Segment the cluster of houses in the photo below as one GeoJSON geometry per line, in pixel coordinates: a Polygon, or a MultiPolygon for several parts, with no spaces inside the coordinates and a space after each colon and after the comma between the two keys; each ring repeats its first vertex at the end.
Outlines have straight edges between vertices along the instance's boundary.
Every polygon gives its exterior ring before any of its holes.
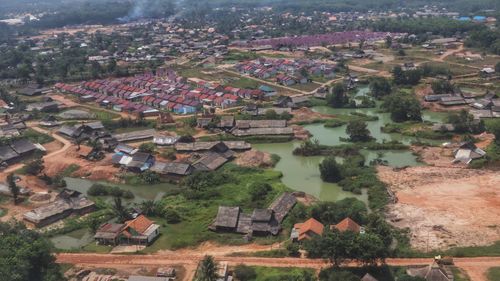
{"type": "Polygon", "coordinates": [[[500,118],[500,99],[495,93],[487,91],[485,95],[478,99],[477,99],[475,94],[470,93],[462,91],[456,87],[452,93],[442,94],[436,94],[426,95],[423,99],[427,102],[436,102],[443,106],[463,106],[467,105],[471,107],[470,113],[477,119],[486,118],[500,118]]]}
{"type": "MultiPolygon", "coordinates": [[[[161,111],[168,111],[178,114],[190,114],[200,110],[205,105],[225,108],[234,106],[244,99],[263,99],[266,94],[262,89],[242,89],[214,84],[199,80],[195,83],[190,83],[184,78],[179,76],[173,71],[160,68],[156,71],[156,75],[149,73],[126,78],[113,78],[84,82],[77,86],[61,83],[55,85],[56,90],[65,93],[77,95],[82,102],[95,102],[102,106],[118,111],[128,112],[144,116],[157,116],[161,111]]],[[[265,88],[269,91],[274,90],[265,88]]]]}
{"type": "MultiPolygon", "coordinates": [[[[236,137],[259,136],[274,136],[272,135],[290,136],[294,135],[293,127],[288,126],[287,120],[235,120],[234,116],[230,115],[225,115],[220,117],[222,118],[215,126],[221,130],[230,133],[236,137]]],[[[253,115],[263,115],[270,110],[272,110],[279,114],[284,112],[291,113],[291,108],[256,108],[254,113],[250,113],[253,115]]],[[[204,116],[197,119],[197,125],[201,128],[206,128],[213,120],[213,116],[204,116]]]]}
{"type": "Polygon", "coordinates": [[[234,66],[240,73],[263,79],[270,79],[274,78],[278,83],[286,86],[290,86],[296,84],[305,84],[311,81],[308,77],[318,76],[328,78],[333,78],[335,75],[335,64],[328,63],[307,59],[284,59],[260,58],[256,60],[243,62],[234,66]]]}
{"type": "Polygon", "coordinates": [[[0,138],[9,139],[11,138],[20,136],[25,129],[27,129],[27,127],[25,123],[26,118],[22,116],[19,116],[14,118],[9,114],[5,113],[3,117],[4,117],[0,122],[0,138]]]}
{"type": "Polygon", "coordinates": [[[36,227],[43,227],[65,218],[71,215],[81,216],[96,210],[95,203],[91,201],[78,191],[68,189],[64,189],[56,196],[55,200],[47,205],[36,208],[24,214],[23,217],[24,221],[36,227]]]}
{"type": "Polygon", "coordinates": [[[0,146],[0,166],[5,167],[11,165],[29,157],[33,155],[36,151],[40,151],[44,152],[45,148],[39,144],[34,144],[26,139],[19,139],[13,141],[8,144],[0,146]]]}
{"type": "Polygon", "coordinates": [[[242,209],[238,207],[219,206],[217,215],[214,221],[209,227],[209,229],[218,232],[230,232],[244,234],[248,238],[255,236],[277,235],[282,228],[281,224],[287,215],[295,205],[297,201],[294,195],[290,193],[283,193],[266,209],[256,209],[250,214],[243,213],[242,209]]]}
{"type": "MultiPolygon", "coordinates": [[[[325,226],[320,222],[313,218],[311,218],[306,221],[302,223],[296,223],[292,229],[290,237],[292,241],[297,242],[301,242],[312,239],[321,235],[322,237],[325,226]]],[[[330,225],[330,229],[333,230],[335,229],[341,232],[349,231],[362,234],[365,232],[364,227],[361,226],[353,220],[348,217],[338,223],[334,225],[330,225]]]]}

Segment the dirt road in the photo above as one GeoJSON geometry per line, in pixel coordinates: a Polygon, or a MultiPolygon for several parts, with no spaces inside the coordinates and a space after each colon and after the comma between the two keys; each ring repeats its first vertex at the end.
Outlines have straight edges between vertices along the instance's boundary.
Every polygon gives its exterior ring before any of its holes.
{"type": "MultiPolygon", "coordinates": [[[[131,266],[165,266],[182,265],[189,269],[194,270],[195,266],[205,253],[200,252],[190,254],[146,255],[123,255],[62,253],[57,255],[57,262],[75,264],[81,266],[110,267],[112,268],[126,265],[131,266]]],[[[320,259],[290,258],[272,258],[250,257],[232,257],[217,255],[214,257],[219,261],[225,261],[232,265],[243,264],[255,266],[280,267],[293,267],[312,268],[318,271],[330,265],[328,261],[320,259]]],[[[488,268],[500,265],[500,257],[480,257],[476,258],[455,258],[455,264],[471,273],[471,281],[487,281],[484,275],[488,268]]],[[[386,264],[393,266],[426,265],[431,263],[433,259],[425,258],[400,258],[396,259],[387,259],[386,264]]],[[[187,281],[194,274],[188,272],[185,280],[187,281]]],[[[359,263],[351,262],[347,266],[359,266],[359,263]]]]}
{"type": "MultiPolygon", "coordinates": [[[[61,148],[46,155],[42,158],[45,160],[53,158],[63,153],[71,147],[71,142],[58,135],[36,126],[30,126],[30,128],[38,132],[52,136],[55,139],[63,144],[61,148]]],[[[2,178],[6,175],[15,171],[21,168],[25,165],[24,163],[20,163],[8,167],[7,169],[3,170],[0,174],[0,178],[2,178]]]]}

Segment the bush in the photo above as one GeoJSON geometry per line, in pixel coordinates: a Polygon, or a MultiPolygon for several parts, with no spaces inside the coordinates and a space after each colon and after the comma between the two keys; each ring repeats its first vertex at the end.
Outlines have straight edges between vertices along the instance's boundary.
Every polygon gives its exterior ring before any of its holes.
{"type": "Polygon", "coordinates": [[[343,179],[342,178],[340,165],[337,162],[334,156],[329,156],[322,161],[319,166],[321,177],[322,180],[328,182],[338,182],[343,179]]]}
{"type": "Polygon", "coordinates": [[[300,251],[299,253],[300,248],[298,244],[296,243],[289,243],[286,247],[286,249],[288,253],[289,256],[294,257],[300,257],[300,251]]]}
{"type": "Polygon", "coordinates": [[[164,215],[166,219],[167,223],[172,224],[176,224],[181,222],[182,221],[181,217],[177,211],[175,209],[171,208],[166,208],[164,212],[164,215]]]}
{"type": "Polygon", "coordinates": [[[149,142],[147,143],[142,143],[139,147],[139,151],[147,153],[154,153],[155,149],[156,148],[154,143],[149,142]]]}
{"type": "Polygon", "coordinates": [[[254,268],[241,264],[239,265],[237,265],[234,270],[234,274],[237,280],[244,281],[250,280],[254,280],[257,276],[257,274],[254,268]]]}
{"type": "Polygon", "coordinates": [[[118,187],[114,186],[109,186],[97,183],[91,186],[87,192],[88,195],[93,196],[106,196],[121,197],[127,199],[131,199],[135,197],[133,193],[131,191],[123,190],[118,187]]]}
{"type": "Polygon", "coordinates": [[[249,193],[252,201],[255,202],[255,201],[259,201],[266,197],[268,193],[272,190],[272,186],[270,184],[263,182],[255,182],[250,185],[249,189],[249,193]]]}

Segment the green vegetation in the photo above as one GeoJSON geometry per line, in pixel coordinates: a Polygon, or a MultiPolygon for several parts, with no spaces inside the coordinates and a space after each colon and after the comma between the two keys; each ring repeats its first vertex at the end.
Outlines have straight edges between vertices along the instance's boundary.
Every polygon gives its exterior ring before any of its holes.
{"type": "Polygon", "coordinates": [[[403,71],[400,65],[397,66],[395,66],[392,72],[393,76],[394,83],[398,85],[417,85],[422,77],[422,70],[418,69],[413,70],[409,70],[403,71]]]}
{"type": "Polygon", "coordinates": [[[307,281],[311,281],[316,280],[313,269],[293,268],[278,268],[262,267],[258,266],[254,267],[250,267],[243,265],[238,265],[235,269],[235,277],[240,281],[279,281],[286,280],[307,281]]]}
{"type": "Polygon", "coordinates": [[[418,100],[412,95],[407,94],[403,93],[398,93],[386,97],[383,102],[381,106],[384,110],[386,110],[391,113],[391,118],[394,122],[415,121],[422,121],[421,112],[421,106],[418,100]]]}
{"type": "Polygon", "coordinates": [[[52,254],[52,248],[50,242],[37,232],[26,229],[23,223],[15,222],[9,223],[0,223],[0,256],[0,265],[1,263],[0,274],[4,280],[19,281],[29,280],[38,281],[65,280],[60,270],[59,265],[55,263],[55,258],[52,254]]]}
{"type": "Polygon", "coordinates": [[[494,267],[489,269],[487,275],[489,280],[491,281],[500,280],[500,267],[494,267]]]}
{"type": "Polygon", "coordinates": [[[460,268],[453,266],[451,267],[450,267],[452,271],[454,277],[454,281],[470,281],[470,279],[465,272],[463,272],[460,268]]]}
{"type": "Polygon", "coordinates": [[[198,267],[196,274],[195,280],[198,281],[216,281],[218,278],[217,274],[218,272],[218,265],[214,258],[211,256],[205,256],[201,261],[198,267]]]}
{"type": "MultiPolygon", "coordinates": [[[[208,230],[208,227],[216,216],[219,205],[230,206],[239,206],[247,213],[257,206],[267,206],[281,193],[288,190],[280,181],[281,173],[275,171],[252,168],[243,168],[229,163],[215,172],[197,173],[186,178],[183,184],[184,188],[175,193],[168,194],[161,200],[161,204],[175,210],[182,220],[175,224],[168,223],[165,218],[152,217],[161,227],[161,235],[152,246],[146,248],[144,252],[154,252],[160,249],[173,249],[197,245],[202,242],[209,240],[222,241],[226,244],[239,244],[244,243],[241,235],[230,233],[216,233],[208,230]],[[262,182],[271,186],[272,190],[267,191],[266,195],[261,197],[256,200],[252,200],[251,190],[254,182],[262,182]]],[[[256,238],[256,242],[274,241],[274,237],[267,238],[256,238]]]]}
{"type": "Polygon", "coordinates": [[[365,122],[357,120],[353,120],[348,123],[346,128],[346,132],[349,136],[349,140],[353,142],[364,142],[369,141],[373,139],[370,134],[370,132],[367,128],[367,124],[365,122]]]}
{"type": "Polygon", "coordinates": [[[370,79],[370,83],[369,85],[371,93],[372,96],[378,99],[388,95],[392,92],[392,87],[388,79],[384,77],[374,77],[370,79]]]}
{"type": "Polygon", "coordinates": [[[96,183],[91,186],[87,192],[88,195],[93,196],[108,196],[121,197],[126,199],[130,199],[134,198],[134,194],[130,191],[126,190],[123,190],[118,187],[109,186],[101,184],[96,183]]]}

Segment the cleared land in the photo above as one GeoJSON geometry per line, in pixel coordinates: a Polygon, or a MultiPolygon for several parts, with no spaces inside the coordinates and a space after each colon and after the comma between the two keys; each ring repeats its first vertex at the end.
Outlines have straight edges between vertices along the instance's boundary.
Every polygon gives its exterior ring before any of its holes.
{"type": "Polygon", "coordinates": [[[398,199],[397,203],[388,206],[388,217],[393,225],[402,228],[409,228],[411,232],[410,238],[412,246],[420,250],[444,249],[456,246],[470,246],[489,245],[499,240],[500,236],[500,176],[499,172],[458,168],[436,167],[426,166],[422,167],[412,167],[397,171],[389,167],[379,167],[378,170],[380,179],[387,183],[398,199]]]}

